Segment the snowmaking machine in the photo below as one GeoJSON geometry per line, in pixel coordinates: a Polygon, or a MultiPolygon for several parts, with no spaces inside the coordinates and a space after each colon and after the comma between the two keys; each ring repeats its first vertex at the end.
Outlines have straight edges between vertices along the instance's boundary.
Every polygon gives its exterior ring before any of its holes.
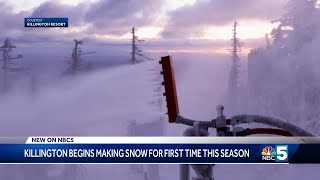
{"type": "MultiPolygon", "coordinates": [[[[254,115],[244,114],[238,115],[228,118],[223,114],[224,107],[221,105],[217,105],[217,117],[209,121],[201,121],[188,119],[180,115],[179,110],[178,98],[176,89],[174,73],[172,62],[172,58],[169,56],[162,57],[160,63],[162,67],[161,73],[163,76],[163,80],[162,84],[165,88],[164,96],[166,97],[168,116],[169,123],[175,123],[190,126],[184,132],[183,136],[209,136],[208,128],[215,128],[217,136],[247,136],[259,134],[265,134],[281,136],[316,136],[311,133],[295,125],[290,123],[283,119],[276,117],[271,117],[259,115],[254,115]],[[251,123],[257,123],[270,126],[275,128],[245,128],[238,126],[242,124],[248,124],[251,123]]],[[[190,165],[194,170],[197,176],[195,180],[213,180],[213,170],[214,164],[212,165],[190,165]]],[[[182,164],[184,165],[180,165],[180,180],[190,180],[190,174],[189,165],[182,164]]]]}

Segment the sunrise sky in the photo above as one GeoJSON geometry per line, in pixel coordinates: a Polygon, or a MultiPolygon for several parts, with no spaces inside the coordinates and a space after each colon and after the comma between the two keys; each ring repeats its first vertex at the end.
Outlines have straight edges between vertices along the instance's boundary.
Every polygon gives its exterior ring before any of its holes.
{"type": "Polygon", "coordinates": [[[14,1],[0,0],[0,15],[2,14],[2,21],[0,25],[1,31],[0,36],[13,36],[24,42],[50,41],[59,42],[58,36],[63,41],[76,38],[83,38],[101,42],[112,43],[127,42],[130,38],[130,30],[132,26],[137,27],[139,36],[152,44],[148,51],[151,52],[160,52],[164,51],[171,52],[218,53],[225,53],[231,37],[232,24],[236,20],[239,22],[238,35],[241,40],[247,45],[243,48],[245,52],[264,43],[265,34],[270,32],[276,25],[270,22],[280,17],[285,12],[284,9],[287,0],[183,0],[69,0],[24,0],[14,1]],[[69,17],[69,28],[33,29],[27,29],[23,27],[23,17],[69,17]],[[174,42],[174,47],[164,47],[163,42],[174,42]]]}

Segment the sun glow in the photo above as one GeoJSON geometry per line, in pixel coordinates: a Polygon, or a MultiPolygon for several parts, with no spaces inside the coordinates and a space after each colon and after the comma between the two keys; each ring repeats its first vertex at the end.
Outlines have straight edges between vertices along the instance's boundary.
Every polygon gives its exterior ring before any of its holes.
{"type": "MultiPolygon", "coordinates": [[[[237,29],[237,34],[240,39],[250,39],[261,38],[265,36],[265,34],[269,34],[271,31],[276,25],[265,21],[261,21],[255,20],[256,21],[243,20],[239,20],[239,25],[237,29]]],[[[229,24],[224,26],[212,26],[205,29],[204,34],[203,36],[198,38],[211,39],[215,39],[228,40],[232,38],[232,23],[229,24]]]]}
{"type": "MultiPolygon", "coordinates": [[[[145,50],[145,52],[154,53],[170,53],[168,54],[177,53],[183,53],[200,54],[214,54],[227,55],[231,53],[228,51],[228,47],[220,47],[218,48],[203,48],[185,49],[187,48],[181,49],[177,48],[171,49],[151,49],[145,50]]],[[[251,48],[242,48],[242,50],[239,54],[240,56],[245,55],[246,55],[250,52],[251,48]]]]}

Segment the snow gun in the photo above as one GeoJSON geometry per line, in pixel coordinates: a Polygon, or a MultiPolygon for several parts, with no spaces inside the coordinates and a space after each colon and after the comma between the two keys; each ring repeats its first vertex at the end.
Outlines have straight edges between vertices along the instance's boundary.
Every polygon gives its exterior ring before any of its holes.
{"type": "MultiPolygon", "coordinates": [[[[282,136],[315,136],[315,135],[293,124],[292,124],[281,118],[258,115],[243,114],[234,116],[227,119],[223,113],[224,108],[221,104],[217,106],[217,117],[209,121],[199,121],[185,118],[179,114],[179,107],[174,74],[174,71],[172,63],[172,59],[169,55],[161,58],[161,61],[159,62],[162,66],[161,74],[163,75],[163,80],[162,84],[165,88],[165,93],[163,94],[166,98],[169,123],[175,123],[189,126],[189,128],[184,131],[184,136],[209,136],[208,129],[212,128],[216,129],[216,136],[247,136],[259,134],[266,134],[282,136]],[[255,123],[267,125],[274,128],[247,128],[245,129],[237,126],[241,124],[247,124],[250,123],[255,123]]],[[[198,177],[195,180],[213,180],[213,165],[191,165],[198,177]]],[[[180,180],[189,180],[189,165],[180,165],[180,180]]]]}

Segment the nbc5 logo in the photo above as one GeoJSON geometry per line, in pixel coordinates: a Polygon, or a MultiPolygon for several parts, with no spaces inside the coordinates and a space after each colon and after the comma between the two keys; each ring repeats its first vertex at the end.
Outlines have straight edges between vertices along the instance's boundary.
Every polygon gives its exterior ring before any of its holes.
{"type": "Polygon", "coordinates": [[[275,161],[278,162],[288,162],[288,146],[286,145],[277,145],[276,147],[275,145],[276,153],[276,157],[275,161]]]}

